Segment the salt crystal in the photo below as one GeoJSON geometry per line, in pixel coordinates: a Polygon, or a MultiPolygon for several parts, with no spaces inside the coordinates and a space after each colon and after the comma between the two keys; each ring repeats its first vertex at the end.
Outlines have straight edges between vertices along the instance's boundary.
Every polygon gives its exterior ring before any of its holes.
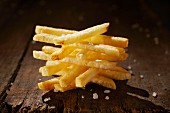
{"type": "Polygon", "coordinates": [[[152,95],[153,97],[157,97],[157,93],[155,92],[153,92],[152,95]]]}
{"type": "Polygon", "coordinates": [[[13,85],[12,81],[11,84],[12,85],[13,85]]]}
{"type": "Polygon", "coordinates": [[[10,91],[8,90],[6,90],[6,94],[9,94],[10,91]]]}
{"type": "Polygon", "coordinates": [[[134,59],[133,62],[136,62],[136,59],[134,59]]]}
{"type": "Polygon", "coordinates": [[[60,35],[63,36],[65,36],[65,34],[60,35]]]}
{"type": "Polygon", "coordinates": [[[140,78],[143,79],[144,77],[144,75],[140,75],[140,78]]]}
{"type": "Polygon", "coordinates": [[[104,90],[104,93],[110,93],[110,90],[104,90]]]}
{"type": "Polygon", "coordinates": [[[105,99],[108,100],[109,100],[109,96],[106,96],[105,99]]]}
{"type": "Polygon", "coordinates": [[[55,106],[49,106],[49,108],[54,109],[55,109],[55,106]]]}
{"type": "Polygon", "coordinates": [[[132,74],[134,72],[131,70],[129,70],[129,73],[132,74]]]}
{"type": "Polygon", "coordinates": [[[98,99],[98,94],[97,93],[93,93],[93,99],[98,99]]]}
{"type": "Polygon", "coordinates": [[[128,68],[129,70],[133,68],[129,65],[127,68],[128,68]]]}
{"type": "Polygon", "coordinates": [[[95,60],[98,62],[103,61],[101,60],[97,60],[99,59],[95,60]]]}
{"type": "Polygon", "coordinates": [[[47,98],[46,99],[45,97],[44,102],[46,102],[50,100],[52,99],[49,97],[47,98]]]}
{"type": "Polygon", "coordinates": [[[83,94],[81,97],[82,98],[84,98],[83,94]]]}
{"type": "Polygon", "coordinates": [[[158,45],[159,43],[159,39],[160,38],[156,37],[154,39],[155,44],[158,45]]]}
{"type": "Polygon", "coordinates": [[[43,80],[41,79],[40,77],[39,81],[43,80]]]}
{"type": "Polygon", "coordinates": [[[83,53],[80,53],[76,55],[76,57],[82,59],[84,55],[83,53]]]}
{"type": "Polygon", "coordinates": [[[161,76],[160,72],[159,74],[158,72],[158,76],[161,76]]]}

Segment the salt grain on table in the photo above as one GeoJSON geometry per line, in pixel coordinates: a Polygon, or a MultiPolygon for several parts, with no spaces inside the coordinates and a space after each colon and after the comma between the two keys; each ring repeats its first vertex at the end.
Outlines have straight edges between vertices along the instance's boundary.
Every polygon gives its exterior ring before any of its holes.
{"type": "Polygon", "coordinates": [[[97,93],[93,93],[93,99],[98,99],[98,94],[97,93]]]}
{"type": "Polygon", "coordinates": [[[131,70],[129,70],[129,73],[132,74],[134,72],[131,70]]]}
{"type": "Polygon", "coordinates": [[[136,62],[136,59],[134,59],[133,62],[136,62]]]}
{"type": "Polygon", "coordinates": [[[155,92],[153,92],[152,95],[153,97],[157,97],[157,93],[155,92]]]}
{"type": "Polygon", "coordinates": [[[140,75],[140,78],[143,79],[144,77],[144,75],[140,75]]]}
{"type": "Polygon", "coordinates": [[[84,98],[83,94],[81,97],[82,98],[84,98]]]}
{"type": "Polygon", "coordinates": [[[160,72],[159,74],[158,72],[158,76],[161,76],[160,72]]]}
{"type": "Polygon", "coordinates": [[[109,100],[109,96],[106,96],[105,99],[108,100],[109,100]]]}
{"type": "Polygon", "coordinates": [[[112,91],[108,90],[104,90],[104,93],[110,93],[112,91]]]}
{"type": "Polygon", "coordinates": [[[52,99],[49,97],[47,98],[46,99],[45,97],[44,102],[46,102],[50,100],[52,99]]]}
{"type": "Polygon", "coordinates": [[[133,68],[129,65],[127,68],[130,70],[133,68]]]}

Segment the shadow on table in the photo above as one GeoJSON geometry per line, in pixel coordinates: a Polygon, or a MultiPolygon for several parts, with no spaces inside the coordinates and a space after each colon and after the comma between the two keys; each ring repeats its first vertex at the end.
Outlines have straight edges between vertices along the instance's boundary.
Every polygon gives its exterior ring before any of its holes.
{"type": "Polygon", "coordinates": [[[64,109],[64,111],[73,112],[77,111],[82,112],[136,112],[134,111],[141,112],[167,112],[164,108],[144,99],[145,98],[149,97],[149,93],[147,91],[127,85],[127,81],[115,81],[117,86],[117,90],[109,90],[112,92],[108,93],[104,93],[104,92],[107,88],[94,84],[86,85],[88,86],[84,89],[79,89],[63,92],[65,93],[50,91],[48,92],[42,96],[42,98],[43,102],[45,98],[49,98],[50,96],[50,100],[43,103],[47,103],[50,109],[55,112],[63,112],[64,109]],[[98,99],[93,99],[93,94],[95,93],[99,94],[98,95],[98,99]],[[110,97],[108,98],[110,99],[106,99],[106,96],[110,97]]]}

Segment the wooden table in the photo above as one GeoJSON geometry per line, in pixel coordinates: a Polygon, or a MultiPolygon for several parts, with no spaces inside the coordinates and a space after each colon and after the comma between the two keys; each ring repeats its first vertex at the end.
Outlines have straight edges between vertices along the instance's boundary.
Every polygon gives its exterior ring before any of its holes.
{"type": "Polygon", "coordinates": [[[119,112],[117,113],[126,112],[140,113],[147,112],[169,112],[170,108],[170,47],[170,35],[164,24],[160,15],[162,14],[155,11],[152,3],[143,0],[125,1],[120,2],[116,1],[94,0],[95,1],[85,0],[77,0],[71,1],[67,0],[59,1],[51,0],[53,1],[41,0],[37,1],[31,0],[27,1],[21,0],[2,0],[0,3],[0,63],[0,110],[2,113],[15,112],[67,112],[96,113],[103,112],[101,113],[119,112]],[[93,84],[89,85],[84,89],[79,89],[68,91],[63,93],[50,91],[51,92],[45,92],[38,89],[37,84],[39,82],[50,78],[42,77],[38,71],[39,67],[44,65],[46,63],[32,58],[32,50],[39,50],[45,43],[32,42],[32,38],[34,34],[35,25],[45,25],[55,27],[79,30],[98,24],[104,23],[102,22],[110,22],[111,24],[109,29],[107,35],[121,36],[129,38],[130,42],[128,50],[129,55],[128,60],[120,63],[123,67],[128,68],[133,72],[132,79],[127,81],[116,81],[117,89],[118,90],[112,91],[108,94],[103,93],[106,88],[93,84]],[[100,97],[95,100],[93,98],[93,93],[97,93],[100,97]],[[152,96],[154,91],[157,95],[156,97],[152,96]],[[109,95],[109,100],[104,99],[109,95]]]}

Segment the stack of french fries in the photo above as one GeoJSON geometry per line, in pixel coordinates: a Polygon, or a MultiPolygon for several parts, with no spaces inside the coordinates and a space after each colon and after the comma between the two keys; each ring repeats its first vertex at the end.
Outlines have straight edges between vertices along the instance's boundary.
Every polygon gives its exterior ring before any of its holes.
{"type": "Polygon", "coordinates": [[[50,90],[54,89],[54,90],[63,92],[69,90],[77,88],[84,88],[87,84],[91,83],[95,83],[111,89],[116,89],[116,86],[114,80],[125,80],[131,78],[131,75],[127,70],[122,67],[118,66],[116,61],[121,61],[125,60],[128,56],[124,48],[128,47],[128,39],[126,38],[103,35],[101,34],[105,33],[108,29],[110,23],[106,23],[94,26],[81,31],[77,31],[64,29],[55,28],[42,26],[36,26],[35,30],[36,34],[33,38],[34,41],[36,41],[54,44],[53,46],[43,46],[42,51],[38,51],[34,50],[33,55],[34,58],[42,60],[46,60],[46,65],[39,68],[39,72],[44,76],[58,75],[56,78],[56,76],[52,79],[42,82],[38,83],[39,88],[43,90],[50,90]],[[54,46],[56,45],[61,45],[61,48],[54,46]]]}

